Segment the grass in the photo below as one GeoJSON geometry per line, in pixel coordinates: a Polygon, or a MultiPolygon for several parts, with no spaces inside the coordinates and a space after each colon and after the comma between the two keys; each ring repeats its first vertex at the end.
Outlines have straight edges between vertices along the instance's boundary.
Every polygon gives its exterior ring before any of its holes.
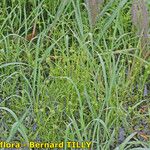
{"type": "MultiPolygon", "coordinates": [[[[150,125],[150,111],[149,107],[150,93],[150,58],[142,56],[141,39],[136,32],[136,28],[132,25],[131,12],[131,2],[126,0],[106,1],[102,4],[100,11],[97,17],[97,22],[93,25],[90,18],[88,8],[83,1],[77,0],[68,0],[62,1],[58,0],[52,1],[47,0],[37,1],[19,1],[21,0],[10,1],[2,0],[0,5],[1,9],[0,18],[0,88],[0,140],[7,141],[18,141],[22,142],[35,141],[40,141],[45,142],[50,141],[55,142],[66,141],[92,141],[92,145],[91,149],[104,150],[114,150],[143,149],[150,148],[150,125]],[[35,32],[33,32],[35,24],[36,26],[35,32]]],[[[149,53],[149,46],[148,44],[147,53],[149,53]]],[[[147,4],[149,10],[150,5],[147,4]]]]}

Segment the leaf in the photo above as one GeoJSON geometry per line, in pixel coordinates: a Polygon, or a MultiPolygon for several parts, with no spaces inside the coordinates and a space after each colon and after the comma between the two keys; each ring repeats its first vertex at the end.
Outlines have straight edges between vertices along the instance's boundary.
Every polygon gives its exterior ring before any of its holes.
{"type": "Polygon", "coordinates": [[[149,135],[147,135],[144,133],[139,133],[139,136],[143,138],[144,140],[148,141],[149,139],[149,135]]]}
{"type": "Polygon", "coordinates": [[[136,132],[133,133],[126,138],[122,144],[115,148],[115,150],[124,150],[129,141],[138,133],[136,132]]]}
{"type": "Polygon", "coordinates": [[[33,26],[33,28],[32,33],[27,35],[26,39],[29,41],[31,41],[36,35],[36,22],[33,26]]]}

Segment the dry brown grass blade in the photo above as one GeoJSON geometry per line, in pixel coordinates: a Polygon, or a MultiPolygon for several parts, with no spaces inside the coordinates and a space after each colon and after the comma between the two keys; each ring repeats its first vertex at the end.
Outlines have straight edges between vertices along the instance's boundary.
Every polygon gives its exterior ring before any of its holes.
{"type": "Polygon", "coordinates": [[[32,33],[27,35],[26,39],[29,41],[31,41],[36,35],[36,21],[33,26],[32,33]]]}
{"type": "Polygon", "coordinates": [[[86,3],[88,8],[89,17],[91,26],[94,26],[96,22],[98,14],[99,14],[100,10],[100,6],[103,2],[103,0],[85,0],[86,3]]]}

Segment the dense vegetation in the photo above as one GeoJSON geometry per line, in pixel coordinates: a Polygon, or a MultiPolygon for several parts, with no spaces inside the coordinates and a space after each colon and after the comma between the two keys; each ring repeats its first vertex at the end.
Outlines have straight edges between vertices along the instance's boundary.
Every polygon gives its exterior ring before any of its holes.
{"type": "MultiPolygon", "coordinates": [[[[148,20],[140,24],[143,13],[147,15],[148,12],[137,14],[139,11],[134,10],[137,4],[133,4],[132,1],[124,0],[111,0],[99,1],[101,5],[97,5],[91,7],[83,1],[79,0],[1,0],[0,5],[0,107],[0,140],[25,142],[32,141],[92,141],[92,149],[103,150],[120,150],[136,148],[150,148],[150,67],[150,62],[149,51],[150,47],[149,36],[149,25],[148,20]],[[136,18],[140,14],[141,18],[136,18]]],[[[149,12],[150,4],[148,2],[142,7],[146,6],[149,12]]]]}

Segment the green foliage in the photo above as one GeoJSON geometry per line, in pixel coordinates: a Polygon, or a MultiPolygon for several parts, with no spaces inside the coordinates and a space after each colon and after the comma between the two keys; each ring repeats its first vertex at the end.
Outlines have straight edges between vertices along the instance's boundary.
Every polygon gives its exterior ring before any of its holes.
{"type": "Polygon", "coordinates": [[[138,37],[132,25],[131,14],[131,2],[124,0],[115,0],[105,1],[100,7],[100,12],[96,16],[97,21],[89,21],[87,7],[84,1],[76,0],[54,0],[31,0],[22,1],[18,0],[11,1],[3,0],[0,4],[1,9],[0,18],[0,116],[0,122],[1,140],[26,142],[35,140],[39,140],[43,142],[51,141],[55,142],[66,141],[92,141],[92,149],[105,150],[118,149],[149,148],[150,144],[148,139],[150,135],[147,134],[150,130],[150,115],[149,111],[150,87],[150,62],[149,57],[144,57],[141,53],[141,38],[138,37]],[[145,134],[145,137],[141,136],[141,132],[145,134]]]}

